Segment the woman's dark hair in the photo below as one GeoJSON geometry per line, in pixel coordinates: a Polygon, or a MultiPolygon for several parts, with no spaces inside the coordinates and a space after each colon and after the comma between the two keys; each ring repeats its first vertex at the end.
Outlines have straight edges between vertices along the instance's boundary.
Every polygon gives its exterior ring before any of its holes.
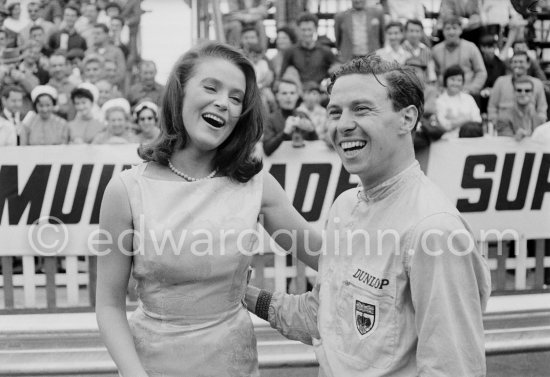
{"type": "Polygon", "coordinates": [[[464,70],[458,65],[452,65],[444,71],[443,78],[443,85],[446,89],[447,85],[447,81],[449,77],[456,76],[461,76],[464,82],[465,75],[464,70]]]}
{"type": "Polygon", "coordinates": [[[467,138],[482,137],[483,135],[483,128],[481,123],[477,122],[466,122],[460,127],[459,132],[459,138],[467,138]]]}
{"type": "Polygon", "coordinates": [[[85,98],[89,99],[92,103],[94,102],[94,98],[92,93],[88,90],[84,88],[77,88],[73,89],[71,92],[70,96],[73,104],[76,98],[85,98]]]}
{"type": "Polygon", "coordinates": [[[48,97],[52,100],[52,104],[55,106],[57,104],[57,100],[53,97],[50,95],[46,93],[44,93],[37,96],[32,104],[33,104],[33,108],[37,113],[37,105],[39,101],[43,96],[47,96],[48,97]]]}
{"type": "Polygon", "coordinates": [[[230,46],[215,42],[208,42],[198,46],[184,54],[176,63],[168,79],[163,95],[159,123],[161,132],[159,136],[153,143],[140,146],[138,150],[139,156],[146,161],[153,161],[166,166],[174,151],[184,147],[187,143],[189,137],[183,122],[182,109],[186,86],[189,80],[195,73],[197,65],[210,58],[224,59],[235,65],[243,72],[246,82],[246,87],[243,102],[243,111],[231,135],[218,147],[214,162],[220,173],[239,182],[246,182],[259,172],[263,165],[262,160],[254,156],[255,146],[262,136],[264,116],[262,104],[253,66],[243,54],[230,46]]]}
{"type": "Polygon", "coordinates": [[[287,26],[284,26],[277,29],[277,34],[280,32],[282,32],[286,34],[289,38],[291,40],[292,44],[296,44],[297,40],[297,37],[295,32],[292,28],[287,26]]]}

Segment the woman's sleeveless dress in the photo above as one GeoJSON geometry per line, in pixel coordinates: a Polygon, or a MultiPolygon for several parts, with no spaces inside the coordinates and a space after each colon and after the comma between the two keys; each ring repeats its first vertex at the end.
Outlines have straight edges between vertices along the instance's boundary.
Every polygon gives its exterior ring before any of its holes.
{"type": "Polygon", "coordinates": [[[246,289],[248,268],[251,261],[251,254],[257,246],[257,224],[261,203],[263,177],[260,172],[247,183],[236,183],[225,177],[218,177],[195,182],[173,181],[146,177],[142,174],[148,164],[142,164],[120,174],[128,191],[134,226],[134,244],[133,275],[137,282],[139,305],[129,320],[136,348],[142,362],[150,377],[211,376],[259,376],[255,335],[250,317],[242,302],[246,289]]]}

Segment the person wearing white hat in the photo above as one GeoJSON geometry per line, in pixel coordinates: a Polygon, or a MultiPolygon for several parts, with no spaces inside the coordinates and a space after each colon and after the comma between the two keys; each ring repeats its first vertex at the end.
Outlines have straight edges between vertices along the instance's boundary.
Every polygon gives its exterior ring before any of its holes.
{"type": "Polygon", "coordinates": [[[104,130],[105,126],[98,114],[99,114],[99,110],[94,111],[94,105],[97,109],[97,105],[94,104],[97,99],[97,92],[95,96],[93,90],[96,87],[91,84],[82,84],[71,92],[71,100],[76,110],[76,115],[73,121],[69,122],[70,134],[70,144],[80,144],[85,143],[90,144],[98,134],[104,130]]]}
{"type": "Polygon", "coordinates": [[[155,140],[161,132],[158,126],[158,108],[156,104],[148,100],[144,100],[137,105],[134,110],[134,119],[138,126],[139,133],[138,136],[140,144],[146,144],[155,140]]]}
{"type": "Polygon", "coordinates": [[[92,142],[94,144],[115,144],[138,143],[138,138],[133,132],[130,127],[130,106],[127,100],[123,98],[118,98],[107,101],[102,108],[107,126],[105,130],[97,135],[92,142]]]}
{"type": "Polygon", "coordinates": [[[69,128],[66,121],[53,113],[56,106],[58,97],[57,90],[51,86],[47,85],[40,85],[33,89],[31,93],[31,97],[34,108],[34,112],[29,112],[23,121],[23,125],[20,137],[20,145],[50,145],[67,144],[69,141],[69,128]]]}
{"type": "Polygon", "coordinates": [[[21,4],[20,0],[7,0],[6,5],[9,14],[8,18],[4,22],[3,27],[12,31],[19,34],[28,24],[28,20],[22,19],[21,16],[21,4]]]}

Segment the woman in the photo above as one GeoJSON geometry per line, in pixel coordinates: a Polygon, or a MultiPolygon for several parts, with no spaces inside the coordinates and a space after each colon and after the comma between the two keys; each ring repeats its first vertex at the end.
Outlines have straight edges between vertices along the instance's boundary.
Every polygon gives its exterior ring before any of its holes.
{"type": "Polygon", "coordinates": [[[481,118],[480,111],[474,99],[470,94],[463,92],[465,75],[463,69],[457,65],[447,68],[443,75],[444,91],[436,100],[437,118],[440,126],[445,132],[442,138],[458,138],[459,129],[464,124],[468,122],[481,122],[481,118]]]}
{"type": "Polygon", "coordinates": [[[69,140],[69,128],[66,121],[53,113],[57,102],[57,93],[56,89],[48,85],[42,85],[34,88],[31,93],[31,98],[35,112],[29,112],[22,123],[22,128],[20,138],[20,145],[51,145],[68,144],[69,140]]]}
{"type": "Polygon", "coordinates": [[[277,30],[277,37],[275,42],[277,50],[276,54],[270,61],[275,74],[275,79],[279,79],[281,73],[282,63],[285,51],[289,49],[293,45],[297,42],[297,37],[293,30],[289,27],[284,26],[277,30]]]}
{"type": "Polygon", "coordinates": [[[153,142],[157,138],[160,133],[160,130],[158,126],[158,108],[156,104],[150,101],[143,101],[138,104],[134,110],[134,117],[138,126],[139,132],[138,136],[140,144],[147,144],[153,142]]]}
{"type": "Polygon", "coordinates": [[[96,99],[93,92],[89,88],[83,87],[77,87],[71,91],[71,99],[74,105],[76,112],[76,116],[74,120],[69,122],[70,136],[70,144],[91,144],[95,137],[104,130],[105,126],[94,114],[94,103],[96,99]]]}
{"type": "Polygon", "coordinates": [[[29,20],[21,19],[21,6],[20,1],[17,0],[7,1],[6,7],[9,15],[5,20],[3,26],[6,29],[18,34],[27,26],[29,20]]]}
{"type": "Polygon", "coordinates": [[[252,65],[241,53],[226,45],[214,43],[200,46],[184,55],[176,64],[165,89],[160,120],[161,134],[155,143],[139,147],[139,154],[146,162],[113,178],[104,193],[99,226],[111,241],[101,245],[102,255],[98,263],[97,316],[101,334],[122,376],[161,376],[170,377],[202,374],[210,376],[259,376],[256,343],[252,323],[242,301],[247,283],[247,273],[253,252],[258,250],[256,231],[258,218],[262,218],[264,227],[271,235],[278,230],[293,230],[296,237],[277,237],[277,243],[287,250],[296,247],[300,259],[316,269],[317,259],[304,251],[305,241],[310,250],[320,250],[321,239],[290,204],[283,190],[271,175],[262,173],[262,162],[254,156],[254,149],[262,134],[262,105],[252,65]],[[128,321],[126,317],[126,291],[132,267],[139,295],[139,306],[128,321]]]}
{"type": "Polygon", "coordinates": [[[106,125],[105,130],[96,135],[91,144],[120,144],[137,143],[138,139],[130,125],[130,106],[127,100],[123,98],[117,98],[106,101],[101,110],[104,114],[106,125]]]}

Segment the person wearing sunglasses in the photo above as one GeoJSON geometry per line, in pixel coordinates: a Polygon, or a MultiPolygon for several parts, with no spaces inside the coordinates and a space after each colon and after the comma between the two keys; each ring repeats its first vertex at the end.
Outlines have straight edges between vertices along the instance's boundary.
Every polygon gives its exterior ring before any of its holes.
{"type": "Polygon", "coordinates": [[[527,77],[513,81],[515,102],[513,107],[508,109],[500,115],[496,123],[496,129],[498,136],[513,136],[518,142],[527,136],[531,136],[535,128],[542,124],[545,120],[539,115],[535,109],[533,98],[534,98],[534,83],[527,77]]]}
{"type": "Polygon", "coordinates": [[[138,136],[140,144],[148,144],[156,139],[160,132],[158,125],[158,108],[156,104],[150,101],[143,101],[138,104],[134,110],[134,119],[138,126],[138,136]]]}

